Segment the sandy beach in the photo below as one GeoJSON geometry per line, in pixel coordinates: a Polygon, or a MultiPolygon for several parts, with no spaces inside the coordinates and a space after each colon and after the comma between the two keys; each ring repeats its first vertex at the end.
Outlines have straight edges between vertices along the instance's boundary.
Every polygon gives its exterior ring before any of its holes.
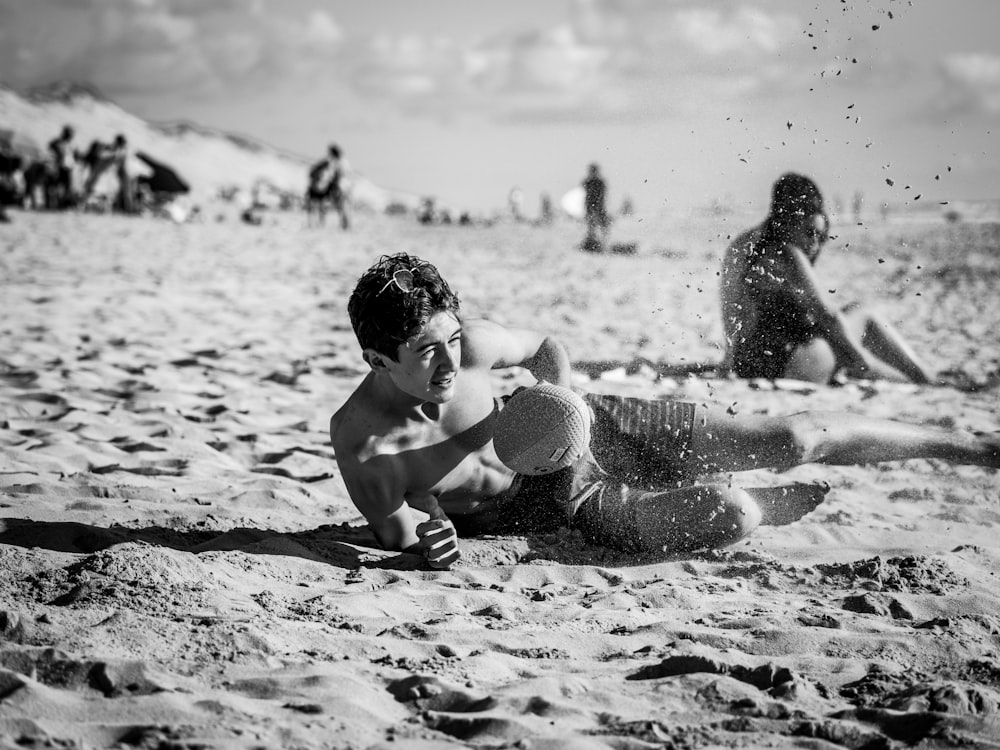
{"type": "MultiPolygon", "coordinates": [[[[826,481],[831,491],[816,510],[790,525],[764,527],[735,547],[680,557],[638,557],[584,544],[577,533],[462,540],[462,559],[449,572],[428,571],[419,557],[380,550],[347,496],[327,437],[328,419],[366,372],[346,314],[346,299],[359,274],[381,254],[407,250],[435,263],[461,296],[465,314],[550,331],[568,345],[580,389],[715,402],[747,414],[831,410],[979,431],[1000,430],[1000,223],[904,219],[858,226],[840,221],[819,268],[837,301],[864,300],[882,310],[942,374],[944,385],[922,386],[855,381],[829,387],[679,374],[685,366],[722,360],[716,272],[726,240],[762,217],[709,214],[617,222],[613,237],[639,246],[636,255],[588,255],[575,250],[583,227],[565,219],[545,228],[507,222],[490,227],[420,226],[411,219],[359,214],[351,230],[307,228],[302,214],[271,213],[260,227],[222,220],[209,208],[200,224],[121,216],[13,212],[0,241],[0,747],[97,748],[720,748],[1000,748],[1000,481],[995,470],[921,460],[857,467],[811,466],[733,476],[746,486],[826,481]]],[[[523,372],[497,373],[498,394],[523,383],[523,372]]]]}

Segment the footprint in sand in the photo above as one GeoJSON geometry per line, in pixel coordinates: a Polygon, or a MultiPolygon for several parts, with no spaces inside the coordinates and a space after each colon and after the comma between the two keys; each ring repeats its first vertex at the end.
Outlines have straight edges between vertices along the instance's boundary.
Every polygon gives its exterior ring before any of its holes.
{"type": "Polygon", "coordinates": [[[477,697],[469,692],[448,684],[435,676],[419,675],[412,676],[391,682],[386,689],[400,702],[412,704],[420,710],[427,710],[457,713],[468,713],[488,710],[497,706],[497,701],[489,696],[477,697]]]}

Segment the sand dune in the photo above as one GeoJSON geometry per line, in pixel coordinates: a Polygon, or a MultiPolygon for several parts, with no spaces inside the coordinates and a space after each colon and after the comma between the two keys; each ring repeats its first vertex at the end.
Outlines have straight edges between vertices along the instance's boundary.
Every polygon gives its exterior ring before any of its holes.
{"type": "MultiPolygon", "coordinates": [[[[365,373],[344,309],[353,281],[381,253],[408,249],[436,263],[459,291],[467,314],[551,330],[566,342],[577,365],[577,384],[592,390],[715,401],[745,412],[780,413],[815,407],[979,430],[998,430],[1000,347],[998,224],[906,224],[844,228],[822,268],[838,298],[877,302],[944,374],[950,385],[927,387],[851,382],[832,387],[681,376],[683,366],[720,360],[715,270],[726,238],[736,227],[705,217],[617,224],[615,232],[640,246],[638,257],[580,255],[580,226],[429,227],[361,216],[351,234],[307,228],[301,215],[270,215],[262,227],[210,222],[181,225],[122,217],[13,213],[0,253],[0,745],[47,747],[468,747],[599,748],[1000,746],[1000,557],[995,536],[1000,520],[996,471],[922,460],[863,467],[803,467],[781,474],[757,471],[735,479],[751,486],[827,481],[832,489],[818,509],[791,524],[766,527],[735,548],[675,558],[634,557],[582,544],[577,532],[463,540],[463,559],[447,573],[425,570],[416,556],[380,550],[346,496],[326,434],[328,417],[365,373]]],[[[522,375],[499,373],[497,390],[511,390],[522,375]]]]}
{"type": "MultiPolygon", "coordinates": [[[[126,136],[132,152],[142,151],[179,172],[191,189],[191,200],[198,204],[208,204],[222,192],[243,191],[237,202],[242,205],[249,202],[252,189],[259,183],[298,196],[303,194],[308,184],[308,167],[323,156],[322,151],[312,154],[294,154],[241,135],[219,131],[189,122],[156,123],[147,121],[121,108],[90,85],[59,82],[22,95],[0,83],[0,127],[14,132],[19,142],[31,145],[30,151],[45,154],[48,141],[57,136],[65,125],[72,125],[76,131],[75,148],[84,152],[94,140],[109,142],[118,134],[126,136]]],[[[391,203],[415,210],[421,199],[417,195],[379,186],[366,176],[362,171],[350,168],[348,179],[353,206],[381,212],[391,203]]],[[[131,156],[128,168],[135,174],[147,173],[148,167],[137,158],[131,156]]],[[[276,197],[264,191],[257,198],[277,202],[276,197]]]]}

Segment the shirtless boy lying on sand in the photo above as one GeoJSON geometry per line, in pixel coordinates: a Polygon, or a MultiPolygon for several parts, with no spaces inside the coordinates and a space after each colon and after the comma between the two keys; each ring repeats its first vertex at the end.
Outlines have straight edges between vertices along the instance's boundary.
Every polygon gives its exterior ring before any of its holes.
{"type": "Polygon", "coordinates": [[[808,501],[810,510],[824,495],[809,484],[810,494],[741,489],[723,484],[693,485],[694,480],[717,473],[766,468],[783,469],[808,462],[849,465],[923,457],[1000,468],[1000,439],[843,413],[805,412],[780,417],[741,415],[684,402],[583,394],[594,414],[590,451],[569,468],[539,477],[517,475],[498,460],[492,445],[493,424],[502,403],[492,392],[490,369],[523,366],[539,381],[570,386],[570,362],[562,344],[543,334],[460,317],[459,300],[434,266],[408,254],[384,256],[360,278],[347,305],[351,322],[371,371],[331,420],[330,431],[338,465],[351,498],[384,548],[423,554],[432,568],[445,569],[459,558],[459,537],[485,533],[539,533],[569,524],[580,529],[588,541],[624,550],[684,551],[729,545],[749,535],[758,524],[787,522],[787,514],[802,515],[803,511],[790,506],[808,501]]]}

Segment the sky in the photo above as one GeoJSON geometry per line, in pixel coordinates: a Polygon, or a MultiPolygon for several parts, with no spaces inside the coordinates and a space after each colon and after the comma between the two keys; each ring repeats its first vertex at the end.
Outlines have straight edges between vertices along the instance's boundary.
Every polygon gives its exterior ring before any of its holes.
{"type": "Polygon", "coordinates": [[[328,143],[339,143],[353,167],[381,186],[427,195],[461,210],[485,211],[504,206],[511,188],[522,190],[528,212],[544,191],[556,199],[582,180],[591,161],[601,165],[612,204],[627,197],[642,213],[726,204],[766,207],[771,183],[786,170],[811,175],[832,200],[848,202],[859,191],[870,204],[1000,198],[1000,2],[990,0],[502,0],[0,0],[0,80],[17,89],[64,80],[89,82],[126,110],[151,121],[187,120],[256,138],[303,156],[321,158],[328,143]]]}

